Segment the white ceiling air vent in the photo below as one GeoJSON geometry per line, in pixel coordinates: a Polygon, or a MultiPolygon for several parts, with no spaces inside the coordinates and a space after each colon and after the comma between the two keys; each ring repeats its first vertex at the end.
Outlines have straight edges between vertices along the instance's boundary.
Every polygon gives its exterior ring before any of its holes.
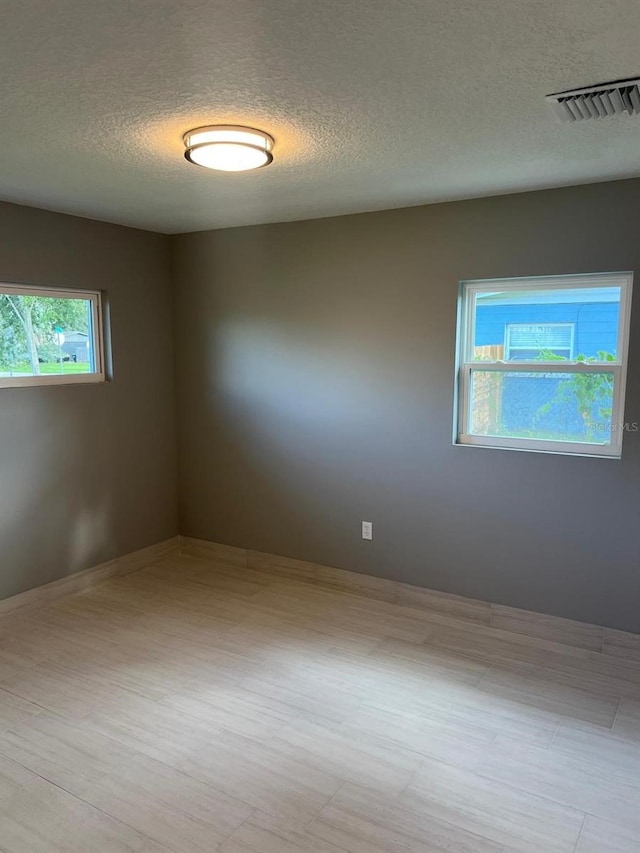
{"type": "Polygon", "coordinates": [[[640,115],[640,78],[632,78],[558,93],[547,96],[546,100],[552,105],[558,117],[563,121],[576,121],[591,119],[604,118],[615,115],[640,115]]]}

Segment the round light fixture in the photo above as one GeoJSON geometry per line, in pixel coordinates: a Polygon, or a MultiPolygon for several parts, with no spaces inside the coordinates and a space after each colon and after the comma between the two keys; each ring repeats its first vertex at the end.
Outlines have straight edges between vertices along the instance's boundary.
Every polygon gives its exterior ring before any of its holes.
{"type": "Polygon", "coordinates": [[[273,159],[272,151],[274,144],[273,138],[265,132],[247,127],[226,125],[200,127],[187,132],[183,138],[186,147],[185,158],[190,162],[211,169],[230,172],[244,171],[259,168],[270,164],[273,159]]]}

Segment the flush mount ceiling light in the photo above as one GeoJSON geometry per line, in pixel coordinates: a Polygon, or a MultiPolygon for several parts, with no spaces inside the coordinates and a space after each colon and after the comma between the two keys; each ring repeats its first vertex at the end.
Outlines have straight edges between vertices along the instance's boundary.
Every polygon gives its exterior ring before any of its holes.
{"type": "Polygon", "coordinates": [[[272,151],[274,144],[273,138],[264,131],[246,127],[229,125],[217,125],[196,128],[187,132],[183,138],[186,147],[185,158],[190,162],[211,169],[229,172],[245,171],[259,168],[270,164],[273,159],[272,151]]]}

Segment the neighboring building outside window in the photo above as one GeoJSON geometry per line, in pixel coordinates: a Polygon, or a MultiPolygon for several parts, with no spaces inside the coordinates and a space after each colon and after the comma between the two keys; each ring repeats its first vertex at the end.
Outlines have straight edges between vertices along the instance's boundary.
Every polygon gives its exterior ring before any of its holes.
{"type": "Polygon", "coordinates": [[[513,449],[609,456],[620,456],[622,443],[632,273],[604,274],[467,282],[461,283],[458,337],[458,373],[456,429],[456,443],[513,449]]]}

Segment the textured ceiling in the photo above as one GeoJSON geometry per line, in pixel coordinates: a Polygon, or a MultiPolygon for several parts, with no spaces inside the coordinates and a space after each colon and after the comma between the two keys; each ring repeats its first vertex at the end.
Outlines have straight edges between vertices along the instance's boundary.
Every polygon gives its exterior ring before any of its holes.
{"type": "Polygon", "coordinates": [[[322,216],[640,175],[640,117],[568,124],[558,123],[543,97],[550,92],[640,74],[640,1],[632,0],[319,0],[3,0],[0,38],[0,198],[165,232],[175,232],[322,216]],[[191,127],[215,122],[256,125],[276,136],[275,163],[265,170],[242,175],[215,174],[184,162],[181,134],[191,127]]]}

